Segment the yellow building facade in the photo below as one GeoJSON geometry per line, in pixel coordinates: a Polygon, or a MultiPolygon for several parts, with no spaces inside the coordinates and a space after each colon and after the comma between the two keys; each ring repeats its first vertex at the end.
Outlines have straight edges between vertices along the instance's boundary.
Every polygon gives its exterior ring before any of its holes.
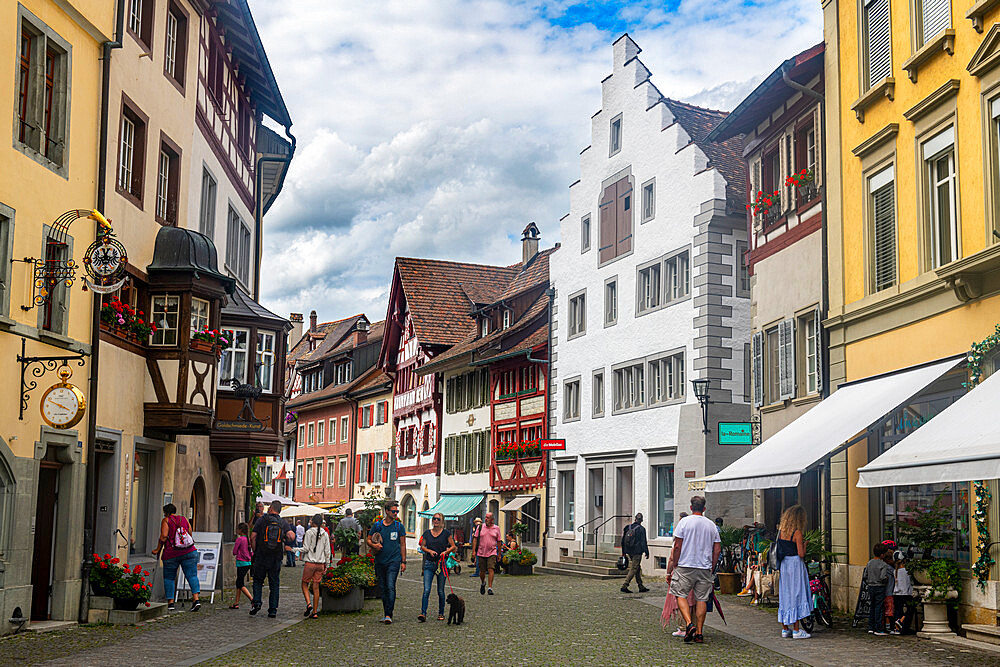
{"type": "MultiPolygon", "coordinates": [[[[836,606],[853,611],[863,568],[874,544],[887,538],[904,543],[917,514],[937,506],[945,509],[954,532],[953,543],[934,552],[959,561],[965,579],[961,596],[963,621],[995,625],[998,596],[995,566],[983,592],[970,579],[969,568],[977,559],[973,486],[968,482],[910,487],[858,488],[859,469],[963,395],[969,378],[965,357],[972,345],[992,335],[1000,322],[1000,65],[1000,2],[986,0],[973,4],[945,0],[824,2],[828,172],[828,319],[823,323],[829,337],[829,369],[832,386],[954,357],[954,367],[856,438],[856,442],[832,460],[830,490],[833,551],[847,554],[833,570],[836,606]]],[[[991,508],[989,523],[995,536],[998,526],[996,508],[991,508]]]]}
{"type": "Polygon", "coordinates": [[[97,223],[85,215],[98,205],[97,190],[102,46],[114,33],[114,3],[101,0],[22,0],[3,4],[0,10],[1,107],[14,112],[3,125],[4,140],[0,144],[0,339],[0,399],[5,407],[0,422],[0,633],[13,631],[21,625],[9,619],[76,620],[79,615],[88,424],[90,405],[69,428],[54,428],[43,420],[39,407],[46,389],[60,380],[55,371],[63,361],[19,363],[19,357],[70,358],[71,382],[90,403],[93,293],[82,289],[82,259],[95,237],[97,223]],[[84,212],[67,216],[68,226],[55,224],[61,215],[75,208],[84,212]],[[59,279],[73,277],[71,286],[59,279]],[[43,260],[40,265],[25,259],[43,260]]]}

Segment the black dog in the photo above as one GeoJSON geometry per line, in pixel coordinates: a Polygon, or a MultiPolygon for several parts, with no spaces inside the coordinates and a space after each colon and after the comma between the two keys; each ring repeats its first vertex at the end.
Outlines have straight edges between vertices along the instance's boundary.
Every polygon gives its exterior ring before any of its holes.
{"type": "Polygon", "coordinates": [[[453,620],[456,625],[460,625],[463,622],[466,609],[464,599],[452,593],[447,596],[446,600],[449,606],[449,614],[447,622],[448,625],[452,624],[453,620]]]}

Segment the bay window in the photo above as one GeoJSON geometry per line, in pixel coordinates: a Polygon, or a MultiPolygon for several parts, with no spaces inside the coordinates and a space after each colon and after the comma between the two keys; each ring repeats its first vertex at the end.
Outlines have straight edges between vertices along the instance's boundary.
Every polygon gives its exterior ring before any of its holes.
{"type": "Polygon", "coordinates": [[[249,331],[245,329],[227,329],[222,332],[224,337],[228,340],[228,344],[223,348],[219,373],[219,387],[227,389],[231,388],[230,380],[234,379],[244,385],[247,381],[247,363],[249,331]]]}
{"type": "Polygon", "coordinates": [[[152,297],[150,317],[157,326],[157,331],[153,333],[150,344],[156,346],[174,346],[178,344],[178,336],[180,305],[180,297],[172,295],[157,295],[152,297]]]}
{"type": "Polygon", "coordinates": [[[256,363],[259,364],[257,372],[257,379],[264,392],[271,392],[272,388],[275,359],[275,334],[271,332],[258,332],[257,337],[257,344],[256,363]]]}

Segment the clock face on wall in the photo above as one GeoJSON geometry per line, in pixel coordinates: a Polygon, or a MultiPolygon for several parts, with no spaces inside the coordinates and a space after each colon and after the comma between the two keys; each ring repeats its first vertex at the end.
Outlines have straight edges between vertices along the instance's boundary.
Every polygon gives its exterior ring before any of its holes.
{"type": "Polygon", "coordinates": [[[59,383],[49,388],[42,397],[40,403],[41,415],[45,422],[54,428],[65,429],[70,428],[78,423],[82,418],[86,405],[86,401],[82,392],[76,387],[67,383],[59,383]]]}

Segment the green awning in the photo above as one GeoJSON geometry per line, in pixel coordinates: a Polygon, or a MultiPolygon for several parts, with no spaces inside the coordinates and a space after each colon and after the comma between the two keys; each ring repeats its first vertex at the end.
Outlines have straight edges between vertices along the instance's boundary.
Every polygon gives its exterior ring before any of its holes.
{"type": "Polygon", "coordinates": [[[435,513],[439,513],[443,514],[446,520],[456,520],[477,508],[482,502],[484,498],[484,494],[445,494],[441,498],[435,505],[428,509],[419,512],[419,515],[425,517],[432,517],[435,513]]]}

